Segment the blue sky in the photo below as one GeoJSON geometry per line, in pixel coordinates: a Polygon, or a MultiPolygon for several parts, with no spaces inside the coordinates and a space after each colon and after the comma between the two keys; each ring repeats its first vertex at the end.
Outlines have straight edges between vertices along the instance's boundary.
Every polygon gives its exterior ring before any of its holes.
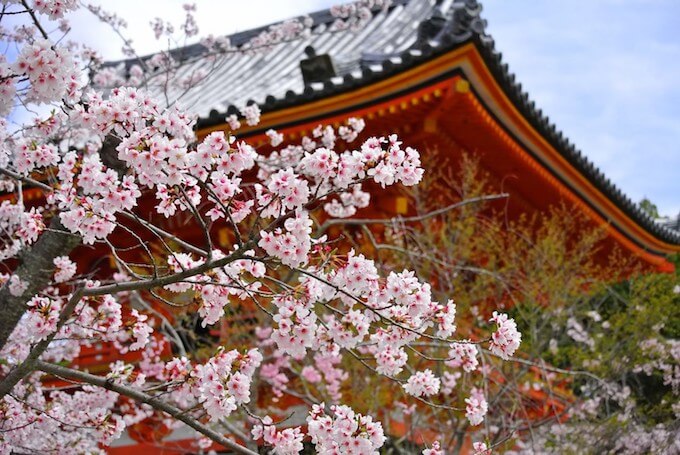
{"type": "MultiPolygon", "coordinates": [[[[484,17],[489,21],[487,30],[495,39],[496,47],[531,97],[565,135],[619,187],[635,201],[647,197],[657,204],[662,214],[674,216],[680,212],[680,0],[482,0],[484,17]]],[[[247,0],[194,0],[198,6],[197,17],[202,33],[225,34],[254,27],[330,6],[341,0],[247,0]]],[[[113,9],[130,22],[129,31],[141,53],[154,52],[159,46],[149,31],[148,21],[159,14],[180,21],[182,0],[118,0],[114,2],[98,0],[106,8],[113,9]]],[[[120,44],[113,35],[85,14],[74,19],[74,38],[85,41],[100,49],[107,59],[120,58],[120,44]]]]}
{"type": "Polygon", "coordinates": [[[567,1],[487,0],[483,2],[488,28],[505,60],[529,94],[564,134],[618,186],[636,202],[646,196],[657,204],[662,214],[675,215],[680,212],[680,2],[676,0],[571,0],[567,1]]]}

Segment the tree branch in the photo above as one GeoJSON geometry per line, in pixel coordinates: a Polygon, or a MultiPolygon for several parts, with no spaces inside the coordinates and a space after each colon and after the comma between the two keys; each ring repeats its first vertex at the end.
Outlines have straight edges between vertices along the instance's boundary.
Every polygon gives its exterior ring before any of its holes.
{"type": "Polygon", "coordinates": [[[24,361],[9,372],[5,378],[0,383],[0,399],[10,392],[17,383],[35,369],[35,363],[48,347],[56,335],[66,322],[80,300],[82,295],[82,288],[78,288],[72,295],[60,314],[56,329],[48,336],[33,347],[24,361]]]}
{"type": "Polygon", "coordinates": [[[110,294],[126,291],[145,290],[160,287],[181,281],[216,268],[220,268],[230,263],[243,258],[247,250],[253,247],[256,243],[253,239],[242,246],[243,248],[235,251],[227,256],[216,260],[206,262],[196,267],[173,274],[163,276],[156,279],[132,281],[101,286],[85,290],[84,295],[88,296],[110,294]]]}
{"type": "Polygon", "coordinates": [[[157,410],[163,411],[172,417],[184,423],[195,430],[219,444],[232,450],[236,453],[250,455],[257,455],[257,453],[229,439],[193,418],[187,415],[183,410],[161,400],[153,396],[126,386],[117,384],[110,381],[105,378],[54,364],[38,360],[36,363],[36,368],[46,373],[72,380],[80,381],[100,387],[130,398],[138,402],[147,404],[157,410]]]}
{"type": "Polygon", "coordinates": [[[420,215],[409,217],[400,217],[384,219],[380,218],[370,219],[331,219],[326,221],[321,227],[319,231],[319,235],[324,233],[330,227],[334,225],[354,225],[377,224],[391,224],[396,221],[404,223],[422,221],[447,212],[451,210],[475,203],[502,199],[510,196],[506,193],[499,193],[501,194],[483,196],[467,199],[433,211],[420,215]]]}

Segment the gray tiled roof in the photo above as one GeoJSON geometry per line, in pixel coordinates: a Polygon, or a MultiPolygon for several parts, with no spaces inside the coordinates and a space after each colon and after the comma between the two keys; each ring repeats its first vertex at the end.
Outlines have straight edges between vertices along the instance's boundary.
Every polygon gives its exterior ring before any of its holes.
{"type": "MultiPolygon", "coordinates": [[[[253,54],[235,53],[220,56],[216,62],[197,61],[182,68],[177,76],[184,77],[201,68],[216,68],[205,82],[186,92],[178,88],[170,89],[168,94],[171,102],[182,92],[181,104],[203,118],[208,117],[211,110],[226,112],[231,105],[244,106],[251,100],[261,105],[265,104],[266,97],[285,98],[287,91],[302,94],[305,88],[300,69],[300,61],[305,58],[304,48],[311,45],[318,54],[330,54],[338,74],[335,83],[341,84],[345,75],[352,74],[359,79],[362,75],[362,65],[373,64],[376,68],[380,66],[385,55],[397,55],[413,46],[416,41],[418,24],[432,15],[436,2],[428,0],[405,1],[396,0],[388,11],[377,13],[366,26],[356,31],[350,29],[327,33],[334,19],[327,10],[310,15],[314,21],[311,37],[274,45],[270,50],[253,54]],[[375,61],[371,62],[371,55],[375,61]]],[[[230,36],[233,45],[241,44],[258,33],[260,29],[230,36]]],[[[183,50],[184,54],[200,51],[199,46],[183,50]]],[[[314,88],[323,89],[323,84],[314,83],[314,88]]]]}

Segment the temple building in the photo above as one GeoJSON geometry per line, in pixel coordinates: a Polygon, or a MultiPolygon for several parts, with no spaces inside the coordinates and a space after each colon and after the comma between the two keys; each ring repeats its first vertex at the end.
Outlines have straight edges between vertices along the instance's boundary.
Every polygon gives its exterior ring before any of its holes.
{"type": "MultiPolygon", "coordinates": [[[[509,213],[535,212],[565,202],[599,226],[606,226],[608,241],[657,270],[673,269],[664,256],[680,251],[680,233],[655,222],[594,166],[533,103],[503,61],[485,27],[479,2],[472,0],[394,0],[388,11],[377,14],[360,30],[331,31],[335,19],[328,10],[310,14],[314,22],[310,38],[276,44],[265,53],[232,53],[211,64],[211,79],[182,95],[181,103],[199,115],[199,137],[225,127],[225,115],[238,112],[235,107],[257,102],[264,114],[258,127],[239,131],[240,136],[265,143],[264,131],[272,128],[284,133],[290,142],[321,124],[338,124],[350,116],[365,118],[369,135],[398,133],[406,143],[425,153],[434,148],[454,158],[464,151],[477,155],[484,169],[510,193],[509,213]]],[[[262,28],[229,36],[232,45],[239,46],[261,33],[262,28]]],[[[196,45],[180,50],[183,54],[200,56],[203,46],[196,45]]],[[[199,70],[205,63],[199,57],[183,74],[199,70]]],[[[389,202],[380,204],[389,212],[389,202]]]]}
{"type": "MultiPolygon", "coordinates": [[[[199,116],[198,131],[199,138],[217,130],[228,130],[225,117],[247,104],[258,103],[263,114],[259,126],[239,129],[239,136],[266,147],[266,131],[272,128],[284,134],[286,141],[295,142],[321,124],[338,125],[349,117],[362,117],[366,122],[366,135],[399,134],[404,142],[424,154],[433,149],[454,159],[465,152],[475,155],[486,172],[510,194],[506,209],[511,216],[545,210],[563,203],[596,225],[605,227],[607,248],[617,248],[640,261],[648,270],[673,271],[673,266],[666,256],[680,252],[680,232],[655,222],[605,176],[557,128],[529,98],[501,58],[492,38],[486,32],[480,4],[474,0],[394,0],[388,10],[377,13],[361,30],[330,30],[335,19],[328,10],[312,13],[313,33],[307,38],[275,44],[266,52],[228,54],[210,62],[211,78],[182,94],[181,103],[199,116]]],[[[389,193],[374,202],[372,210],[386,216],[408,213],[410,204],[398,195],[389,193]]],[[[194,57],[190,66],[181,70],[186,76],[206,66],[201,54],[206,49],[198,44],[176,51],[194,57]]],[[[238,46],[258,35],[263,28],[229,36],[232,45],[238,46]]],[[[111,453],[137,453],[126,436],[111,453]]],[[[180,94],[179,87],[169,91],[170,100],[180,94]]]]}

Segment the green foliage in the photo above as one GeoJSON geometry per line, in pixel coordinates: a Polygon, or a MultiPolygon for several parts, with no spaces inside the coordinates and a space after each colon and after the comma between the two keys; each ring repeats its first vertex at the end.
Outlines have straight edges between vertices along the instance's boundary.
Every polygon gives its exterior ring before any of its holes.
{"type": "Polygon", "coordinates": [[[660,217],[658,207],[647,198],[643,198],[638,205],[646,214],[655,219],[660,217]]]}
{"type": "MultiPolygon", "coordinates": [[[[667,366],[673,363],[669,340],[680,338],[680,295],[673,292],[680,281],[678,274],[644,273],[630,255],[603,249],[604,232],[578,216],[572,208],[564,206],[507,222],[505,216],[485,206],[476,205],[452,212],[412,228],[404,228],[388,234],[393,244],[402,245],[402,251],[391,255],[382,252],[382,259],[392,267],[407,266],[437,285],[438,298],[454,295],[458,306],[459,328],[473,329],[495,309],[501,308],[515,319],[522,334],[521,358],[535,365],[544,365],[554,376],[546,381],[546,371],[504,365],[499,367],[505,385],[496,390],[489,386],[495,405],[492,424],[513,426],[519,416],[530,420],[525,411],[560,404],[560,409],[575,410],[589,402],[590,412],[570,414],[568,435],[569,445],[546,429],[542,442],[544,448],[561,453],[602,453],[615,450],[618,439],[630,431],[649,431],[658,424],[673,431],[675,418],[671,404],[677,401],[677,391],[671,387],[667,366]],[[537,386],[551,399],[541,403],[518,392],[526,384],[537,386]]],[[[494,192],[474,161],[464,156],[461,171],[456,177],[441,174],[424,183],[413,196],[420,214],[459,200],[494,192]]],[[[680,271],[680,255],[670,259],[680,271]]],[[[647,201],[649,211],[657,209],[647,201]]],[[[548,418],[541,423],[555,423],[548,418]]]]}

